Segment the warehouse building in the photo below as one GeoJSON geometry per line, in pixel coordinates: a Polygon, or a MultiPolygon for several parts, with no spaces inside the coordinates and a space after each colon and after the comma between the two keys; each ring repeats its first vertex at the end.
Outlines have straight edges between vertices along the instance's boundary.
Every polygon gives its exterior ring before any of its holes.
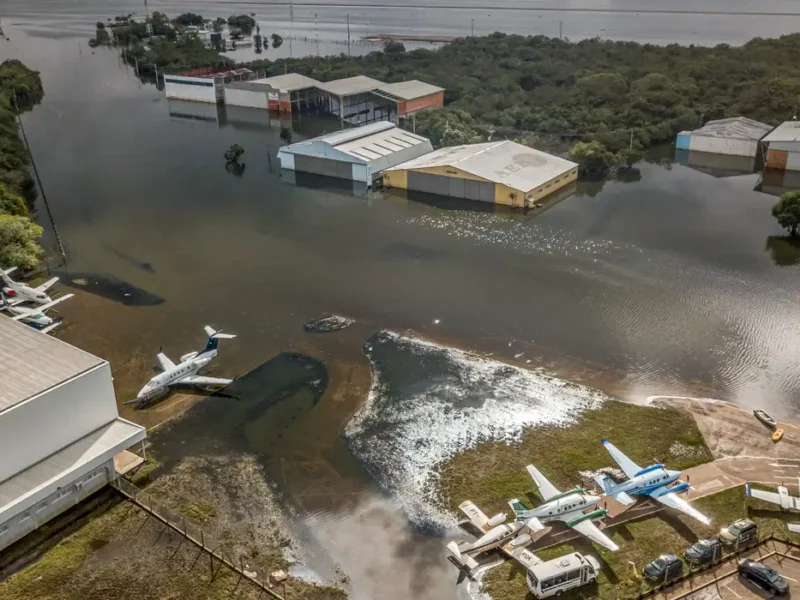
{"type": "Polygon", "coordinates": [[[317,84],[317,88],[322,92],[322,106],[325,111],[338,117],[342,126],[346,123],[352,125],[360,125],[382,120],[388,120],[389,114],[382,104],[376,103],[372,91],[385,84],[381,81],[361,75],[317,84]]]}
{"type": "Polygon", "coordinates": [[[782,123],[777,127],[762,140],[766,150],[765,164],[769,168],[796,171],[800,170],[800,122],[793,120],[782,123]]]}
{"type": "MultiPolygon", "coordinates": [[[[145,428],[118,417],[110,367],[107,362],[4,316],[0,316],[0,464],[0,551],[109,483],[116,476],[115,457],[146,437],[145,428]]],[[[139,458],[125,451],[126,458],[139,458]]]]}
{"type": "MultiPolygon", "coordinates": [[[[408,81],[386,84],[372,91],[372,94],[378,98],[385,100],[390,107],[390,113],[400,118],[406,118],[421,110],[442,108],[444,104],[444,89],[418,80],[408,81]]],[[[396,120],[391,115],[389,120],[396,120]]]]}
{"type": "Polygon", "coordinates": [[[759,142],[772,128],[771,126],[745,117],[736,117],[725,119],[708,121],[702,128],[692,131],[684,131],[679,133],[676,139],[676,149],[738,156],[755,157],[759,150],[759,142]]]}
{"type": "Polygon", "coordinates": [[[383,186],[519,207],[530,207],[554,192],[577,180],[578,164],[510,141],[499,141],[444,148],[389,169],[383,174],[383,186]]]}
{"type": "Polygon", "coordinates": [[[380,122],[364,126],[334,133],[289,145],[280,149],[278,156],[283,169],[322,175],[371,184],[374,178],[386,169],[431,152],[433,147],[428,139],[403,130],[388,122],[380,122]]]}
{"type": "Polygon", "coordinates": [[[714,177],[721,178],[730,177],[753,173],[756,169],[758,158],[754,156],[750,157],[737,155],[713,153],[675,149],[675,162],[714,177]]]}
{"type": "Polygon", "coordinates": [[[166,97],[172,99],[211,103],[223,102],[224,98],[224,85],[236,81],[244,81],[252,79],[255,75],[251,70],[244,68],[233,70],[216,67],[204,67],[184,71],[174,74],[168,74],[164,76],[164,86],[166,97]]]}
{"type": "Polygon", "coordinates": [[[267,96],[269,110],[276,111],[287,114],[318,106],[320,95],[318,88],[319,82],[312,78],[296,73],[286,73],[288,74],[253,80],[252,83],[262,87],[267,96]]]}

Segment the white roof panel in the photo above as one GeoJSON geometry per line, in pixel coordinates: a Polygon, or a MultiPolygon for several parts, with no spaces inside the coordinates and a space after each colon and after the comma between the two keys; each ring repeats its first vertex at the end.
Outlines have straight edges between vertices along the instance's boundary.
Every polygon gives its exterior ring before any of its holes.
{"type": "Polygon", "coordinates": [[[527,192],[577,167],[575,163],[511,141],[500,141],[444,148],[393,167],[386,170],[409,170],[442,166],[452,166],[492,182],[499,183],[523,192],[527,192]]]}
{"type": "Polygon", "coordinates": [[[393,126],[367,136],[343,143],[335,146],[336,150],[352,155],[370,160],[395,153],[407,148],[423,144],[429,144],[427,138],[402,130],[393,126]]]}
{"type": "Polygon", "coordinates": [[[312,78],[296,73],[290,73],[282,75],[274,76],[269,78],[252,80],[250,83],[266,85],[284,92],[290,92],[320,86],[320,82],[312,78]]]}
{"type": "Polygon", "coordinates": [[[105,363],[104,359],[99,358],[48,335],[40,333],[27,325],[18,322],[0,314],[0,413],[6,409],[97,366],[105,363]]]}
{"type": "Polygon", "coordinates": [[[5,512],[13,509],[22,510],[46,497],[61,485],[84,472],[93,468],[112,458],[117,453],[146,438],[146,428],[123,419],[119,418],[95,431],[0,484],[0,523],[6,519],[2,517],[5,512]]]}
{"type": "Polygon", "coordinates": [[[800,140],[800,121],[786,121],[777,127],[762,140],[765,142],[792,142],[800,140]]]}
{"type": "Polygon", "coordinates": [[[320,83],[315,86],[330,94],[342,97],[349,96],[374,90],[385,84],[383,82],[363,75],[357,76],[320,83]]]}
{"type": "Polygon", "coordinates": [[[439,87],[417,80],[406,81],[386,84],[378,88],[377,92],[382,92],[388,95],[396,97],[402,100],[411,100],[423,97],[444,91],[444,88],[439,87]]]}
{"type": "Polygon", "coordinates": [[[682,133],[720,138],[739,139],[748,139],[759,140],[773,128],[770,125],[744,117],[731,118],[709,121],[702,127],[695,130],[682,133]]]}

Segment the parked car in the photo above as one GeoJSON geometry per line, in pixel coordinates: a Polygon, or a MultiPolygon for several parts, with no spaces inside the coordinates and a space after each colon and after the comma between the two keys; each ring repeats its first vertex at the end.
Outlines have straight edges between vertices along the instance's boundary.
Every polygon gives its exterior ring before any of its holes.
{"type": "Polygon", "coordinates": [[[674,554],[671,553],[662,555],[657,558],[644,567],[643,571],[646,578],[655,582],[663,582],[671,580],[681,575],[683,571],[683,562],[674,554]]]}
{"type": "Polygon", "coordinates": [[[722,556],[722,546],[719,539],[709,538],[699,540],[685,551],[684,556],[687,562],[699,565],[707,564],[722,556]]]}
{"type": "Polygon", "coordinates": [[[790,586],[786,579],[781,576],[778,572],[761,562],[749,559],[744,559],[739,561],[738,566],[738,572],[740,576],[750,581],[768,592],[778,595],[784,595],[788,593],[790,586]]]}
{"type": "Polygon", "coordinates": [[[757,538],[758,528],[754,522],[747,518],[743,518],[736,521],[730,525],[720,530],[719,539],[724,545],[736,545],[734,544],[744,545],[748,544],[757,538]]]}

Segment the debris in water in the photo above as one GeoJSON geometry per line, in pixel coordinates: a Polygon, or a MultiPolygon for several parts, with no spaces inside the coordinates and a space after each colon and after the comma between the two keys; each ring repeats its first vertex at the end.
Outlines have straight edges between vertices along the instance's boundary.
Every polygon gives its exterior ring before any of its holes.
{"type": "Polygon", "coordinates": [[[318,319],[312,320],[304,324],[304,330],[308,332],[317,333],[324,333],[342,330],[343,329],[353,324],[355,320],[350,318],[338,315],[330,315],[318,319]]]}
{"type": "Polygon", "coordinates": [[[438,325],[440,323],[440,319],[434,319],[433,322],[434,324],[438,325]]]}

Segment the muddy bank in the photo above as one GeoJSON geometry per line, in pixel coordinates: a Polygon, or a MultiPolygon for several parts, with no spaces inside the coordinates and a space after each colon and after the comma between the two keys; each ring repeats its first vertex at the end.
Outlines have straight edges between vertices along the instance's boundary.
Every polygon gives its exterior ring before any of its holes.
{"type": "Polygon", "coordinates": [[[653,396],[648,401],[650,405],[686,410],[691,413],[710,450],[715,458],[736,457],[756,457],[795,458],[800,457],[800,426],[780,420],[778,426],[786,432],[780,442],[774,443],[771,439],[771,431],[753,416],[753,412],[726,401],[711,399],[665,396],[653,396]]]}

